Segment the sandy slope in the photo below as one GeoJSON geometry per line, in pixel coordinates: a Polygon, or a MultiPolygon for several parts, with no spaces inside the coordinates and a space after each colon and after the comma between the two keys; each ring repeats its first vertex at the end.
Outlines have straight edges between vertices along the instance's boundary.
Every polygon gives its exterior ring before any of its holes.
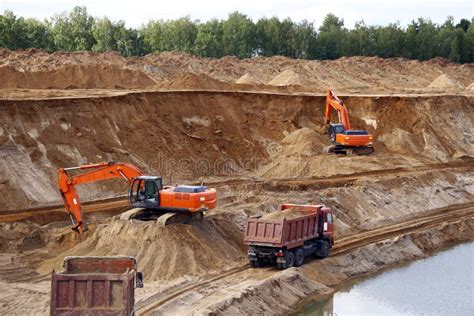
{"type": "MultiPolygon", "coordinates": [[[[247,216],[267,214],[283,202],[324,204],[335,210],[337,238],[408,220],[427,211],[474,200],[472,161],[474,153],[474,105],[472,91],[473,65],[457,65],[440,59],[423,62],[406,60],[355,57],[329,61],[305,61],[276,57],[239,60],[233,57],[202,59],[179,53],[153,54],[139,58],[124,58],[114,53],[99,54],[86,52],[49,54],[36,50],[14,52],[0,51],[0,105],[0,216],[29,207],[61,203],[55,183],[56,168],[92,162],[112,160],[132,162],[150,173],[163,175],[165,182],[216,181],[220,203],[200,224],[159,227],[151,222],[124,221],[103,212],[92,220],[90,233],[80,236],[71,232],[66,221],[45,216],[33,222],[0,223],[0,312],[7,314],[43,314],[48,312],[49,274],[66,255],[123,254],[136,256],[145,277],[146,288],[137,292],[139,305],[181,286],[200,281],[246,263],[246,249],[241,238],[247,216]],[[353,127],[366,129],[375,136],[375,154],[366,157],[329,155],[322,152],[328,141],[323,132],[324,91],[328,86],[351,95],[344,97],[353,127]],[[299,91],[317,92],[311,95],[295,95],[299,91]],[[214,91],[190,91],[196,89],[218,90],[214,91]],[[55,222],[43,225],[48,218],[55,222]],[[252,90],[247,94],[236,90],[252,90]]],[[[327,293],[341,282],[403,261],[422,257],[441,246],[473,239],[472,220],[468,219],[363,247],[347,254],[283,272],[265,270],[246,272],[221,280],[213,286],[189,292],[159,309],[159,313],[184,314],[286,313],[309,295],[327,293]]],[[[86,186],[79,193],[84,200],[126,193],[127,184],[117,181],[86,186]]]]}
{"type": "Polygon", "coordinates": [[[0,88],[116,88],[127,89],[155,85],[167,88],[212,87],[220,89],[233,88],[248,90],[305,91],[317,92],[332,88],[342,92],[372,93],[377,92],[406,92],[410,93],[418,91],[440,92],[448,90],[455,91],[472,91],[468,87],[472,82],[474,71],[472,64],[459,65],[440,58],[422,62],[398,58],[384,59],[376,57],[345,57],[331,61],[318,61],[296,60],[278,56],[268,58],[260,57],[240,60],[234,57],[225,57],[220,59],[198,58],[187,54],[167,52],[159,54],[150,54],[143,57],[125,58],[113,52],[103,53],[81,52],[58,52],[50,54],[34,49],[23,51],[10,51],[3,48],[0,52],[0,76],[6,79],[1,81],[0,88]]]}

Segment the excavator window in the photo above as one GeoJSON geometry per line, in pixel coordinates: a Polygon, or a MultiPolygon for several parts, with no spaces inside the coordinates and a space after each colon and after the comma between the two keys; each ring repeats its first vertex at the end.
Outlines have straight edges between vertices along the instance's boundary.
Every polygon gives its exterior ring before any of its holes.
{"type": "Polygon", "coordinates": [[[344,127],[341,125],[334,125],[335,134],[340,134],[344,133],[344,127]]]}
{"type": "Polygon", "coordinates": [[[156,200],[156,195],[157,191],[155,182],[153,181],[145,181],[145,198],[148,200],[156,200]]]}
{"type": "Polygon", "coordinates": [[[131,201],[134,202],[144,199],[145,190],[144,185],[144,180],[134,179],[131,188],[131,201]]]}

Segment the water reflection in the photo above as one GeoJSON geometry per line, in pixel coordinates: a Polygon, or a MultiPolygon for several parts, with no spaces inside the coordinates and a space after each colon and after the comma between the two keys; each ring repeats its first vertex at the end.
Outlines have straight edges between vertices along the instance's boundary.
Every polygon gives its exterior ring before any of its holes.
{"type": "Polygon", "coordinates": [[[323,300],[313,302],[305,306],[298,315],[319,315],[323,316],[338,315],[474,315],[474,243],[458,246],[429,258],[415,262],[405,267],[387,271],[377,276],[360,282],[343,291],[338,292],[323,300]]]}

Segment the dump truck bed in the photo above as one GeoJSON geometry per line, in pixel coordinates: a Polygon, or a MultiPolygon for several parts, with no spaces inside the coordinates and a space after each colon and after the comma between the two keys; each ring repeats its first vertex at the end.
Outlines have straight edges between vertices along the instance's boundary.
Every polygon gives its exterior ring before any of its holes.
{"type": "Polygon", "coordinates": [[[319,217],[318,209],[311,209],[298,207],[270,213],[260,218],[248,218],[247,221],[244,242],[249,245],[255,245],[277,247],[286,247],[289,249],[301,246],[307,240],[319,237],[317,229],[319,217]]]}
{"type": "Polygon", "coordinates": [[[136,262],[134,258],[130,257],[67,257],[63,264],[66,271],[59,273],[52,272],[51,303],[51,315],[131,315],[134,310],[134,295],[136,271],[136,262]]]}

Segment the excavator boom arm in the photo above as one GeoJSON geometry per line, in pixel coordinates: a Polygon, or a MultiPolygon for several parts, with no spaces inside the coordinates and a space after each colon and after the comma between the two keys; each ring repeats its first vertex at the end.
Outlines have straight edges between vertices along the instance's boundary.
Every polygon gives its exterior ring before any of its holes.
{"type": "Polygon", "coordinates": [[[124,163],[105,162],[96,164],[79,166],[70,168],[61,168],[58,172],[58,184],[64,204],[73,224],[73,229],[79,232],[83,232],[87,230],[87,225],[85,222],[77,191],[75,186],[79,184],[89,183],[104,180],[115,178],[123,178],[130,183],[132,179],[143,175],[142,171],[133,165],[124,163]],[[95,169],[82,174],[70,177],[67,173],[68,171],[77,170],[88,170],[91,169],[95,169]]]}
{"type": "Polygon", "coordinates": [[[349,120],[348,110],[344,104],[332,91],[333,90],[328,90],[326,101],[325,120],[326,124],[330,123],[331,114],[333,109],[338,112],[339,122],[343,124],[344,130],[350,130],[351,128],[349,120]]]}

